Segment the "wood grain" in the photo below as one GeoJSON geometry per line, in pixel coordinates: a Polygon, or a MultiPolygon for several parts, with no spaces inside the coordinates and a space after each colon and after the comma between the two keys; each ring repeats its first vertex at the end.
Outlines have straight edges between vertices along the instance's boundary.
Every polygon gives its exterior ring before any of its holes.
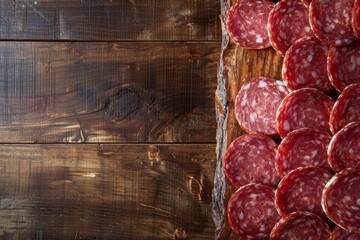
{"type": "Polygon", "coordinates": [[[187,236],[187,239],[212,239],[214,232],[214,226],[211,217],[211,191],[214,177],[213,168],[215,161],[215,145],[200,144],[180,145],[176,144],[166,145],[96,145],[92,144],[68,145],[39,145],[0,145],[0,177],[1,193],[0,206],[0,239],[171,239],[182,239],[181,236],[187,236]]]}
{"type": "Polygon", "coordinates": [[[69,40],[149,40],[153,41],[158,40],[220,40],[221,36],[219,20],[220,6],[219,1],[207,0],[151,0],[33,0],[1,0],[0,5],[0,39],[69,40]]]}
{"type": "Polygon", "coordinates": [[[215,142],[214,94],[216,87],[216,72],[220,49],[218,43],[169,43],[91,42],[63,43],[55,42],[0,42],[0,86],[0,142],[6,143],[29,142],[45,143],[78,142],[215,142]]]}
{"type": "Polygon", "coordinates": [[[238,239],[235,233],[232,232],[227,219],[227,202],[231,195],[235,190],[227,180],[223,171],[222,160],[227,147],[231,144],[231,142],[244,133],[240,128],[237,122],[234,111],[234,104],[236,96],[241,87],[255,77],[262,76],[266,76],[281,80],[281,69],[283,58],[271,48],[260,50],[252,50],[240,48],[232,42],[225,27],[226,17],[230,4],[234,4],[234,0],[221,0],[221,16],[223,24],[222,27],[223,35],[217,91],[216,94],[216,110],[218,127],[217,128],[217,162],[214,192],[214,204],[213,208],[214,212],[216,227],[216,232],[215,239],[220,240],[227,240],[238,239]]]}

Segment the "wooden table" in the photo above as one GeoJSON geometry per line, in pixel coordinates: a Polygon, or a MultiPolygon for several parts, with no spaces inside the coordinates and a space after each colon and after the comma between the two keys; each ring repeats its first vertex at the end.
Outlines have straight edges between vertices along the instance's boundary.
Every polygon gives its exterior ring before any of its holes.
{"type": "Polygon", "coordinates": [[[215,167],[216,129],[214,94],[217,84],[217,68],[221,48],[220,1],[207,0],[1,0],[0,5],[0,109],[0,239],[213,239],[215,228],[212,218],[212,193],[215,167]]]}

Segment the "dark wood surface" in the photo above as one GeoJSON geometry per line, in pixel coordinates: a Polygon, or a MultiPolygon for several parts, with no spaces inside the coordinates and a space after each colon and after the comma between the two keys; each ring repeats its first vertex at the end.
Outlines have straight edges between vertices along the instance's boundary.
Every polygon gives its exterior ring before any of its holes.
{"type": "Polygon", "coordinates": [[[53,142],[196,142],[215,142],[216,123],[214,105],[214,91],[216,87],[216,76],[219,48],[219,43],[125,42],[63,42],[14,42],[0,42],[0,84],[0,116],[1,142],[53,142]]]}
{"type": "MultiPolygon", "coordinates": [[[[242,86],[254,77],[262,76],[266,76],[281,80],[281,69],[283,57],[273,49],[269,48],[261,50],[252,50],[240,48],[232,42],[225,27],[226,26],[222,26],[223,36],[218,83],[216,95],[216,111],[218,123],[217,132],[217,164],[215,181],[214,208],[214,212],[216,227],[216,235],[215,239],[222,240],[236,240],[240,238],[233,232],[232,232],[227,219],[227,213],[226,209],[227,203],[230,197],[235,191],[231,184],[226,178],[223,171],[222,160],[227,147],[231,144],[231,142],[244,133],[240,128],[237,122],[234,111],[234,104],[236,96],[242,86]]],[[[231,5],[236,2],[233,0],[221,0],[221,14],[224,24],[227,11],[231,5]]]]}
{"type": "Polygon", "coordinates": [[[42,145],[0,145],[0,176],[1,196],[0,205],[1,239],[145,239],[172,239],[181,232],[191,239],[210,239],[214,233],[211,211],[211,196],[214,174],[214,145],[197,144],[183,145],[176,144],[166,145],[106,145],[100,144],[42,145]]]}
{"type": "Polygon", "coordinates": [[[2,0],[0,4],[0,190],[0,239],[214,239],[215,226],[212,217],[212,196],[216,157],[216,139],[215,96],[218,62],[221,50],[220,2],[211,0],[68,0],[2,0]]]}
{"type": "Polygon", "coordinates": [[[7,39],[78,40],[97,40],[101,41],[108,40],[127,40],[131,41],[138,40],[182,40],[186,41],[193,40],[205,41],[212,40],[219,40],[221,36],[219,25],[219,2],[215,0],[112,0],[1,0],[0,5],[0,38],[7,39]]]}

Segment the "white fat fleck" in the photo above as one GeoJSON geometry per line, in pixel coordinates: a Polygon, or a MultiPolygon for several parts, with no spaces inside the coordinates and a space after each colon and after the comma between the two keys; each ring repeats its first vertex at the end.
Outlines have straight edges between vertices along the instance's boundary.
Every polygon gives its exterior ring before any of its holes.
{"type": "Polygon", "coordinates": [[[328,206],[330,207],[334,204],[333,203],[330,199],[328,202],[328,206]]]}
{"type": "Polygon", "coordinates": [[[256,105],[256,101],[254,99],[251,104],[252,107],[255,107],[256,105]]]}
{"type": "Polygon", "coordinates": [[[250,84],[245,84],[247,85],[244,85],[243,89],[246,90],[250,88],[250,84]]]}
{"type": "Polygon", "coordinates": [[[315,150],[311,151],[312,158],[313,157],[315,157],[317,153],[317,150],[315,150]]]}
{"type": "Polygon", "coordinates": [[[356,204],[359,205],[360,205],[360,199],[359,197],[356,201],[356,204]]]}
{"type": "Polygon", "coordinates": [[[286,90],[284,86],[278,86],[279,91],[284,92],[286,92],[286,90]]]}
{"type": "Polygon", "coordinates": [[[342,43],[342,41],[340,40],[336,40],[335,43],[337,45],[341,45],[342,43]]]}
{"type": "Polygon", "coordinates": [[[244,219],[244,215],[243,212],[240,212],[239,215],[239,219],[242,220],[244,219]]]}
{"type": "Polygon", "coordinates": [[[264,232],[265,230],[265,226],[263,225],[261,225],[259,230],[261,231],[259,232],[264,232]]]}
{"type": "Polygon", "coordinates": [[[304,76],[300,75],[299,75],[297,79],[297,83],[301,84],[305,83],[305,81],[304,76]]]}
{"type": "Polygon", "coordinates": [[[307,32],[311,32],[309,31],[311,30],[309,26],[307,26],[306,28],[305,26],[305,31],[307,32]]]}
{"type": "Polygon", "coordinates": [[[285,131],[289,131],[290,129],[290,125],[288,121],[285,121],[284,123],[284,127],[285,131]]]}
{"type": "Polygon", "coordinates": [[[245,106],[247,102],[247,99],[244,98],[241,102],[241,106],[245,106]]]}
{"type": "Polygon", "coordinates": [[[351,197],[349,196],[345,196],[344,199],[346,201],[350,201],[351,199],[351,197]]]}
{"type": "Polygon", "coordinates": [[[256,43],[263,43],[263,38],[262,37],[258,35],[256,38],[256,43]]]}
{"type": "Polygon", "coordinates": [[[310,158],[310,156],[306,155],[303,157],[305,160],[309,160],[310,158]]]}
{"type": "Polygon", "coordinates": [[[284,168],[287,168],[288,167],[287,162],[284,161],[282,164],[284,168]]]}
{"type": "Polygon", "coordinates": [[[257,33],[253,30],[252,29],[249,33],[249,34],[254,35],[257,33]]]}
{"type": "Polygon", "coordinates": [[[267,86],[267,85],[264,81],[260,81],[258,86],[261,88],[263,88],[267,86]]]}
{"type": "Polygon", "coordinates": [[[254,194],[250,194],[250,198],[255,199],[256,199],[257,195],[253,193],[254,194]]]}
{"type": "Polygon", "coordinates": [[[313,59],[313,55],[308,55],[307,60],[309,62],[311,62],[313,59]]]}
{"type": "Polygon", "coordinates": [[[318,78],[318,74],[314,71],[313,72],[312,70],[311,75],[313,78],[318,78]]]}
{"type": "Polygon", "coordinates": [[[250,116],[250,120],[251,122],[255,122],[255,118],[257,118],[257,114],[255,113],[251,113],[250,116]]]}

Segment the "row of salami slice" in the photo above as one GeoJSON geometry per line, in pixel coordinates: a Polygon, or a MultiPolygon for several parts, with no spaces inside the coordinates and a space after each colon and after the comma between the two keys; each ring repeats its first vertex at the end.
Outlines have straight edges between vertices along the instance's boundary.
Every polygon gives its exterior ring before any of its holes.
{"type": "Polygon", "coordinates": [[[240,46],[245,48],[256,49],[266,48],[271,46],[283,55],[292,44],[298,39],[307,35],[315,35],[322,42],[326,45],[338,46],[348,44],[355,40],[356,36],[360,38],[360,0],[301,0],[283,0],[275,4],[268,0],[238,0],[230,9],[227,16],[227,29],[233,41],[240,46]]]}

